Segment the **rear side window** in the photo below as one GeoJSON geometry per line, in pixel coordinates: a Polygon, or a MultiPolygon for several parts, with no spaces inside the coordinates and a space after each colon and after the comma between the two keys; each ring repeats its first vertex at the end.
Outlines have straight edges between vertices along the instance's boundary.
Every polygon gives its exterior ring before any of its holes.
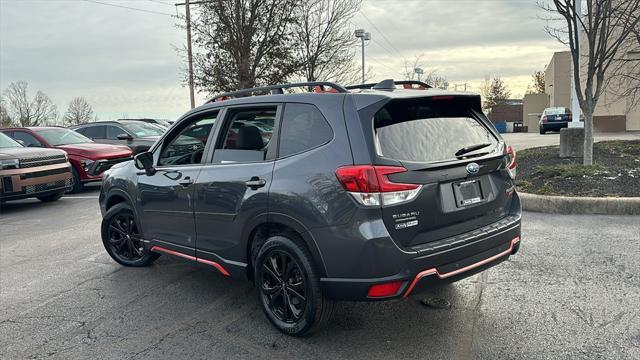
{"type": "Polygon", "coordinates": [[[268,107],[250,108],[232,109],[228,111],[225,121],[225,125],[226,129],[214,153],[214,162],[218,163],[233,162],[257,162],[265,160],[275,125],[277,110],[277,106],[266,106],[268,107]]]}
{"type": "Polygon", "coordinates": [[[94,139],[106,139],[105,128],[104,126],[91,126],[86,128],[85,129],[83,135],[84,135],[89,138],[94,139]]]}
{"type": "Polygon", "coordinates": [[[488,153],[497,150],[498,140],[476,117],[482,115],[474,114],[467,99],[446,98],[438,99],[424,99],[392,100],[375,114],[374,123],[377,155],[392,159],[417,162],[439,162],[457,159],[456,153],[466,147],[483,144],[487,146],[480,149],[466,153],[466,157],[488,153]]]}
{"type": "Polygon", "coordinates": [[[320,112],[315,106],[308,104],[292,104],[285,105],[280,134],[279,149],[279,156],[283,157],[303,152],[314,148],[329,142],[333,137],[333,132],[330,126],[320,112]]]}

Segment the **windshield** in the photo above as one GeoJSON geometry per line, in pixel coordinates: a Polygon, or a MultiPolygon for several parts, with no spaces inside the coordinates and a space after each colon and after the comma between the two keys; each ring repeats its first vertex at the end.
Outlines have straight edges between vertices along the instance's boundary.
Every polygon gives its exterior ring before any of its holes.
{"type": "Polygon", "coordinates": [[[0,148],[19,148],[23,146],[19,144],[19,143],[12,139],[8,136],[0,132],[0,148]]]}
{"type": "Polygon", "coordinates": [[[133,133],[136,137],[159,136],[163,135],[165,129],[157,125],[152,124],[139,121],[122,121],[121,123],[129,132],[133,133]]]}
{"type": "Polygon", "coordinates": [[[68,129],[60,128],[55,128],[53,129],[41,129],[35,130],[36,133],[47,141],[50,145],[55,146],[84,143],[90,143],[94,141],[74,131],[68,129]]]}

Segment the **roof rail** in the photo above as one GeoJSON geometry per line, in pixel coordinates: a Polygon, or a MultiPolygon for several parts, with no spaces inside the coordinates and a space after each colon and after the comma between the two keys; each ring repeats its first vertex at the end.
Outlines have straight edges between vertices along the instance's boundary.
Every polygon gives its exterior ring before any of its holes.
{"type": "Polygon", "coordinates": [[[351,85],[344,87],[348,90],[361,89],[394,89],[391,86],[391,82],[393,82],[393,85],[402,85],[407,86],[417,85],[426,89],[433,88],[430,85],[421,81],[413,80],[407,80],[395,81],[391,79],[387,79],[377,83],[368,83],[355,85],[351,85]]]}
{"type": "Polygon", "coordinates": [[[208,103],[224,100],[233,97],[237,97],[240,95],[250,95],[257,92],[270,92],[270,94],[283,94],[285,89],[299,87],[319,87],[324,93],[324,87],[329,87],[335,90],[335,92],[342,93],[349,92],[343,87],[331,82],[302,82],[298,83],[294,83],[274,85],[245,89],[219,94],[208,101],[208,103]]]}

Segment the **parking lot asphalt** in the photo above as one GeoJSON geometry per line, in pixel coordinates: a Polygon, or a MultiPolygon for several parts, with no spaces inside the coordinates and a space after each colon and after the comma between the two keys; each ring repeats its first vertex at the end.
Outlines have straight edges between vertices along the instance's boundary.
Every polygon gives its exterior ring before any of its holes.
{"type": "Polygon", "coordinates": [[[112,261],[103,249],[99,234],[100,215],[97,203],[97,192],[93,190],[45,204],[32,199],[5,204],[0,219],[0,358],[107,359],[227,359],[231,358],[366,359],[640,359],[640,217],[585,216],[563,216],[532,213],[524,213],[522,248],[510,260],[476,276],[407,300],[383,303],[340,303],[331,325],[306,338],[292,338],[281,334],[271,327],[259,308],[251,284],[228,279],[213,272],[165,255],[149,268],[124,268],[112,261]],[[419,303],[422,298],[444,299],[452,305],[448,308],[430,308],[419,303]]]}
{"type": "MultiPolygon", "coordinates": [[[[508,144],[513,146],[515,150],[522,150],[528,148],[547,146],[555,145],[559,145],[560,137],[559,132],[553,132],[542,135],[537,133],[511,133],[501,134],[502,136],[508,144]]],[[[628,132],[606,133],[594,133],[594,139],[596,142],[610,140],[640,140],[640,131],[632,131],[628,132]]]]}

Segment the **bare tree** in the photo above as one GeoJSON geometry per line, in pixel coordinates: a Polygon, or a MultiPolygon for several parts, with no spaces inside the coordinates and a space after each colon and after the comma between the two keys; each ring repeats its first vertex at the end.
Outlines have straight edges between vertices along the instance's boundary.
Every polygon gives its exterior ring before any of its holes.
{"type": "Polygon", "coordinates": [[[640,26],[636,29],[632,30],[631,36],[626,39],[625,44],[620,48],[628,50],[626,54],[622,54],[614,63],[609,88],[610,92],[614,95],[613,101],[619,101],[623,99],[627,102],[628,110],[639,109],[640,105],[640,26]]]}
{"type": "Polygon", "coordinates": [[[69,103],[67,111],[63,117],[63,121],[65,126],[76,125],[88,123],[92,119],[93,115],[93,110],[91,106],[84,97],[76,97],[69,103]]]}
{"type": "Polygon", "coordinates": [[[575,2],[580,0],[553,0],[553,7],[541,3],[541,7],[555,15],[548,19],[546,30],[554,38],[565,44],[570,48],[572,55],[574,81],[578,100],[584,115],[585,139],[583,165],[593,165],[593,114],[601,96],[614,77],[610,71],[614,69],[622,56],[626,56],[624,47],[629,38],[637,34],[640,23],[640,0],[585,0],[586,8],[581,15],[575,13],[575,2]]]}
{"type": "Polygon", "coordinates": [[[296,0],[214,0],[201,3],[200,10],[193,20],[195,52],[194,60],[195,84],[199,92],[215,93],[263,85],[283,82],[299,68],[295,58],[293,42],[294,35],[292,31],[295,19],[296,0]]]}
{"type": "MultiPolygon", "coordinates": [[[[415,80],[418,76],[415,70],[418,68],[422,69],[424,71],[425,66],[423,59],[424,55],[421,54],[414,57],[413,61],[404,60],[404,68],[401,74],[404,80],[415,80]]],[[[445,90],[448,89],[449,84],[446,77],[439,75],[436,70],[427,70],[425,77],[419,76],[420,80],[426,83],[435,88],[441,89],[445,90]]]]}
{"type": "Polygon", "coordinates": [[[20,81],[9,84],[8,88],[3,93],[4,110],[9,118],[13,119],[14,125],[23,126],[36,126],[46,124],[50,121],[54,121],[57,117],[57,109],[49,97],[39,90],[33,99],[29,100],[27,92],[28,83],[20,81]]]}
{"type": "Polygon", "coordinates": [[[341,83],[348,83],[358,71],[358,67],[354,66],[355,48],[358,39],[352,36],[349,25],[350,21],[360,8],[361,0],[305,0],[300,2],[296,12],[297,21],[294,30],[296,49],[296,56],[301,64],[300,76],[308,81],[326,80],[341,83]]]}
{"type": "Polygon", "coordinates": [[[535,71],[532,75],[532,85],[528,85],[526,93],[529,94],[541,94],[545,93],[545,73],[542,71],[535,71]]]}
{"type": "Polygon", "coordinates": [[[500,76],[492,76],[494,78],[486,77],[484,81],[480,87],[480,93],[483,99],[483,107],[486,112],[490,111],[495,105],[499,105],[504,103],[511,95],[510,91],[500,76]]]}
{"type": "Polygon", "coordinates": [[[0,100],[0,127],[10,127],[13,125],[13,121],[11,117],[9,115],[5,106],[4,102],[4,98],[3,98],[1,99],[0,100]]]}

